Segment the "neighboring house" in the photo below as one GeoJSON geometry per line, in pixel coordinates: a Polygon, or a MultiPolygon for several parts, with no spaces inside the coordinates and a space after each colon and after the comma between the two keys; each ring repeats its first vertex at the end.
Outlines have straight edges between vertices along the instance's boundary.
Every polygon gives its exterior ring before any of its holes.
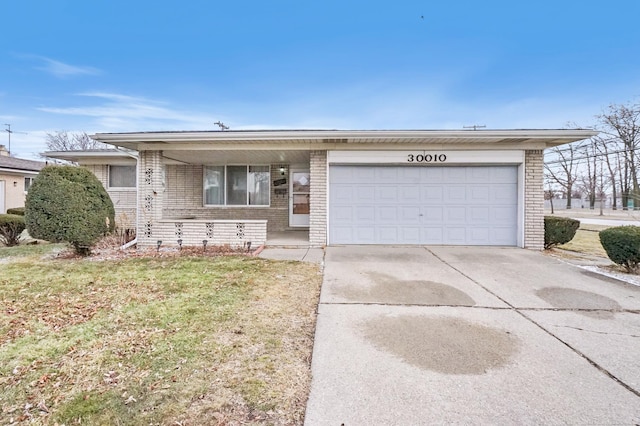
{"type": "Polygon", "coordinates": [[[35,161],[10,157],[4,145],[0,145],[0,214],[6,213],[7,209],[22,207],[25,205],[25,197],[30,185],[41,169],[45,166],[45,162],[35,161]]]}
{"type": "MultiPolygon", "coordinates": [[[[308,228],[310,246],[353,244],[466,245],[513,246],[542,250],[544,239],[543,149],[595,136],[594,130],[573,130],[484,130],[350,131],[326,130],[204,131],[104,133],[91,136],[98,141],[138,153],[137,236],[139,246],[155,246],[160,241],[164,244],[202,245],[203,241],[228,244],[264,243],[269,233],[308,228]]],[[[92,159],[93,170],[105,182],[114,159],[97,156],[92,159]]],[[[90,164],[76,156],[74,160],[85,166],[90,164]]]]}
{"type": "Polygon", "coordinates": [[[134,231],[136,227],[137,183],[137,174],[136,170],[137,158],[137,153],[114,149],[95,149],[82,151],[53,151],[42,153],[45,157],[58,159],[73,162],[90,170],[102,183],[113,202],[115,210],[116,226],[122,231],[130,229],[134,231]]]}

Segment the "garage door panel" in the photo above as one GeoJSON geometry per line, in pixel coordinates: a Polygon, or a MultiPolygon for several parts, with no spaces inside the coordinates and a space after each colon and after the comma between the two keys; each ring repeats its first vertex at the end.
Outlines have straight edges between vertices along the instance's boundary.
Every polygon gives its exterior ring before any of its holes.
{"type": "Polygon", "coordinates": [[[441,226],[433,227],[426,226],[422,228],[421,241],[422,244],[444,244],[444,231],[441,226]]]}
{"type": "Polygon", "coordinates": [[[398,210],[396,206],[379,206],[376,210],[376,223],[385,224],[398,224],[399,219],[398,214],[398,210]]]}
{"type": "Polygon", "coordinates": [[[464,185],[450,185],[445,187],[444,188],[444,197],[443,201],[446,203],[465,203],[467,197],[466,192],[467,194],[467,187],[464,185]]]}
{"type": "Polygon", "coordinates": [[[491,209],[487,206],[484,207],[468,207],[468,213],[469,223],[474,225],[481,224],[490,224],[490,213],[491,209]]]}
{"type": "Polygon", "coordinates": [[[414,206],[398,206],[399,222],[405,224],[420,223],[421,219],[421,212],[418,206],[412,205],[414,206]]]}
{"type": "Polygon", "coordinates": [[[475,226],[470,228],[468,232],[468,245],[475,245],[484,244],[488,241],[490,241],[491,228],[484,226],[485,227],[479,226],[475,226]]]}
{"type": "Polygon", "coordinates": [[[495,206],[491,208],[491,217],[494,218],[497,225],[495,226],[505,225],[509,225],[511,226],[517,223],[517,208],[514,206],[495,206]]]}
{"type": "Polygon", "coordinates": [[[421,189],[421,198],[422,202],[430,204],[439,204],[443,202],[444,198],[444,188],[439,185],[432,185],[424,185],[421,189]]]}
{"type": "Polygon", "coordinates": [[[467,243],[466,235],[467,231],[466,227],[455,227],[449,226],[444,229],[444,233],[445,237],[444,240],[446,244],[463,245],[467,243]]]}
{"type": "Polygon", "coordinates": [[[375,223],[375,210],[372,204],[368,206],[358,206],[354,207],[355,212],[355,216],[351,216],[357,219],[352,223],[375,223]]]}
{"type": "Polygon", "coordinates": [[[395,244],[399,243],[400,239],[398,233],[398,226],[386,226],[378,226],[376,230],[378,235],[377,236],[377,240],[382,244],[395,244]]]}
{"type": "Polygon", "coordinates": [[[444,168],[440,167],[419,167],[421,178],[421,183],[424,184],[431,183],[431,184],[435,183],[440,184],[444,182],[444,168]]]}
{"type": "Polygon", "coordinates": [[[398,192],[399,189],[397,185],[386,185],[384,186],[379,186],[376,191],[375,199],[382,203],[393,203],[397,202],[399,193],[398,192]]]}
{"type": "Polygon", "coordinates": [[[447,167],[443,168],[444,172],[444,182],[449,183],[464,183],[468,181],[467,174],[467,168],[461,167],[447,167]]]}
{"type": "Polygon", "coordinates": [[[517,245],[518,215],[517,166],[480,166],[458,167],[424,166],[330,166],[329,244],[437,244],[460,245],[517,245]]]}
{"type": "Polygon", "coordinates": [[[489,168],[492,183],[513,183],[517,182],[517,167],[491,167],[489,168]]]}
{"type": "Polygon", "coordinates": [[[354,200],[359,203],[365,203],[369,202],[370,203],[374,203],[376,198],[376,185],[358,185],[352,192],[349,202],[353,202],[354,200]]]}
{"type": "Polygon", "coordinates": [[[513,204],[513,200],[517,199],[517,184],[495,184],[491,186],[489,203],[502,203],[513,204]]]}
{"type": "Polygon", "coordinates": [[[445,207],[444,212],[444,218],[443,222],[446,224],[459,223],[466,223],[466,206],[461,206],[459,207],[445,207]]]}
{"type": "Polygon", "coordinates": [[[420,202],[421,196],[420,189],[420,185],[398,185],[399,194],[399,198],[405,203],[411,203],[416,205],[420,202]]]}
{"type": "Polygon", "coordinates": [[[421,209],[423,220],[423,222],[436,222],[441,223],[444,216],[444,208],[441,206],[436,206],[432,207],[424,207],[421,209]]]}
{"type": "Polygon", "coordinates": [[[479,203],[486,204],[489,199],[490,199],[491,189],[490,185],[471,185],[467,187],[467,193],[466,200],[472,203],[479,203]]]}

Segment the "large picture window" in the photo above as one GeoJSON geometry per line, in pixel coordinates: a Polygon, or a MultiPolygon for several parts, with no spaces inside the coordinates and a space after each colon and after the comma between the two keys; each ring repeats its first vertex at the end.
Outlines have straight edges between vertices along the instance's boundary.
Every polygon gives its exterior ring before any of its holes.
{"type": "Polygon", "coordinates": [[[270,175],[270,167],[268,166],[228,165],[230,166],[204,166],[204,204],[210,206],[224,205],[231,206],[268,206],[270,187],[269,183],[270,175]]]}
{"type": "Polygon", "coordinates": [[[136,166],[125,166],[109,165],[109,188],[136,188],[136,166]]]}

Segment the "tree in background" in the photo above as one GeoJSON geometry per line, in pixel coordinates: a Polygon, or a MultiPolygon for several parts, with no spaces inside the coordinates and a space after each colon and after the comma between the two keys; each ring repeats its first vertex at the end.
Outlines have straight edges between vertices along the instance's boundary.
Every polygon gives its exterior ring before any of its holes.
{"type": "Polygon", "coordinates": [[[53,242],[66,242],[72,245],[76,252],[81,255],[90,255],[91,248],[100,238],[113,230],[115,225],[115,214],[113,204],[102,184],[91,172],[84,168],[71,166],[47,166],[41,170],[29,189],[25,204],[25,219],[28,232],[32,237],[53,242]]]}
{"type": "Polygon", "coordinates": [[[617,105],[613,104],[608,107],[607,111],[598,116],[600,123],[601,136],[603,141],[607,146],[610,152],[621,154],[622,160],[618,171],[619,177],[620,193],[622,198],[623,208],[627,209],[627,200],[633,200],[634,209],[638,207],[640,199],[640,187],[637,173],[640,168],[640,104],[617,105]]]}
{"type": "Polygon", "coordinates": [[[70,133],[66,131],[57,131],[54,133],[47,133],[45,139],[48,151],[73,151],[95,149],[104,149],[108,148],[105,144],[91,139],[86,132],[76,133],[70,133]]]}
{"type": "Polygon", "coordinates": [[[567,200],[566,209],[572,209],[572,194],[574,190],[574,186],[578,180],[579,154],[581,147],[581,143],[573,143],[563,147],[555,147],[550,149],[549,153],[553,155],[554,159],[549,161],[545,161],[545,170],[546,174],[550,180],[556,183],[563,188],[567,195],[567,200]]]}

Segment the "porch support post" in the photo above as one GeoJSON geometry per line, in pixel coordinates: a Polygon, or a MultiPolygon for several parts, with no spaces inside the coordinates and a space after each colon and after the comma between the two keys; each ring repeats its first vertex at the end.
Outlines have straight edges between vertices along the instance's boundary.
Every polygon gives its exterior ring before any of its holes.
{"type": "Polygon", "coordinates": [[[525,248],[535,250],[542,250],[544,247],[544,200],[543,177],[543,150],[527,150],[525,153],[525,190],[524,245],[525,248]]]}
{"type": "Polygon", "coordinates": [[[327,244],[327,150],[314,150],[310,152],[310,214],[309,237],[309,244],[313,247],[321,247],[327,244]]]}
{"type": "Polygon", "coordinates": [[[162,239],[159,227],[160,225],[158,221],[162,219],[163,199],[163,170],[162,151],[140,151],[139,156],[138,183],[139,187],[137,192],[138,196],[137,203],[138,203],[137,234],[138,247],[152,247],[157,244],[157,240],[162,239]]]}

